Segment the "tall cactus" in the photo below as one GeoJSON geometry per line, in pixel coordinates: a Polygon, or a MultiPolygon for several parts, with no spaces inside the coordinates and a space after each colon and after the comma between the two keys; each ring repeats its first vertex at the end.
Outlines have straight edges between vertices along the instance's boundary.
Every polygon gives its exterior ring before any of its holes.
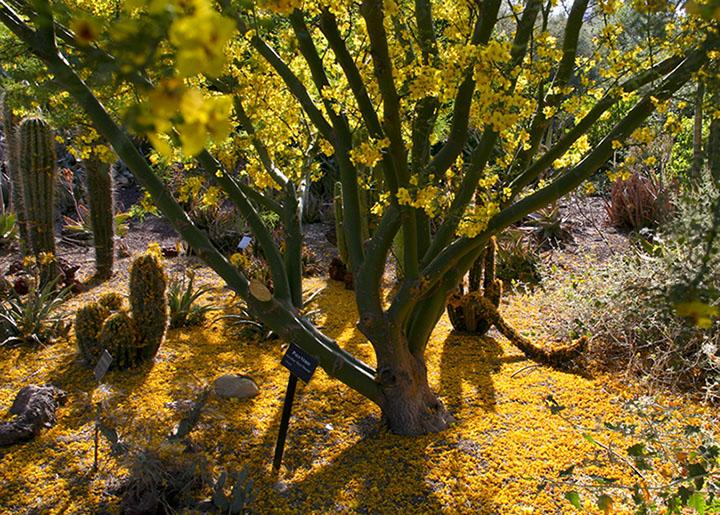
{"type": "Polygon", "coordinates": [[[135,259],[131,265],[129,285],[130,292],[129,299],[133,318],[138,332],[139,339],[138,346],[142,348],[143,358],[148,359],[156,354],[162,342],[166,330],[168,319],[168,306],[166,290],[167,280],[159,252],[148,251],[135,259]]]}
{"type": "Polygon", "coordinates": [[[96,270],[95,277],[102,280],[109,278],[112,274],[114,252],[113,245],[113,204],[112,177],[110,165],[97,158],[89,158],[85,163],[87,187],[89,198],[91,223],[95,253],[95,266],[96,270]]]}
{"type": "Polygon", "coordinates": [[[18,168],[19,158],[18,154],[19,150],[17,134],[17,121],[9,104],[8,99],[8,94],[4,92],[0,95],[0,99],[2,114],[2,120],[6,144],[6,150],[7,168],[9,173],[11,184],[11,201],[16,214],[16,223],[19,227],[20,243],[20,250],[24,257],[29,251],[29,234],[25,208],[25,204],[23,200],[23,185],[21,176],[18,168]]]}
{"type": "Polygon", "coordinates": [[[19,125],[19,169],[22,179],[25,205],[32,251],[43,265],[42,274],[43,284],[53,280],[57,275],[56,252],[54,232],[54,189],[57,175],[56,162],[52,132],[48,123],[40,118],[27,118],[19,125]]]}

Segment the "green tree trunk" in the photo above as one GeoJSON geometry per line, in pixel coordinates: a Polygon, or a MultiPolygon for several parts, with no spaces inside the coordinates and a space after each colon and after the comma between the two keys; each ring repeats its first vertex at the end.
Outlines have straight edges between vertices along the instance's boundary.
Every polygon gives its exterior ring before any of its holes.
{"type": "Polygon", "coordinates": [[[692,176],[694,180],[698,180],[701,174],[704,161],[703,142],[703,106],[705,90],[705,83],[700,79],[697,84],[695,99],[695,106],[693,132],[693,149],[692,172],[692,176]]]}

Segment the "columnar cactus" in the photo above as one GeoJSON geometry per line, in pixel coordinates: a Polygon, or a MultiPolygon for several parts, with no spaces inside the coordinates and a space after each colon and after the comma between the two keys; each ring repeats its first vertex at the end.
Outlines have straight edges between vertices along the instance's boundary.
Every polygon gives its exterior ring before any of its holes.
{"type": "Polygon", "coordinates": [[[98,300],[79,309],[75,321],[75,332],[79,350],[88,365],[95,366],[104,348],[113,356],[112,367],[119,369],[131,368],[154,357],[163,339],[168,321],[166,287],[166,276],[158,253],[150,251],[135,259],[131,267],[130,276],[130,295],[131,315],[123,307],[123,297],[115,292],[103,294],[98,300]]]}
{"type": "Polygon", "coordinates": [[[167,280],[159,252],[149,251],[135,258],[130,270],[129,297],[132,315],[136,325],[143,357],[148,359],[155,355],[164,337],[168,321],[167,280]]]}
{"type": "Polygon", "coordinates": [[[56,160],[52,132],[48,123],[39,118],[27,118],[19,125],[19,169],[22,179],[25,205],[32,251],[43,266],[42,281],[46,283],[54,279],[57,275],[54,229],[54,190],[56,179],[56,160]]]}
{"type": "Polygon", "coordinates": [[[24,257],[29,251],[29,235],[23,193],[22,179],[18,168],[19,160],[18,154],[19,150],[17,134],[17,122],[7,98],[7,93],[3,92],[0,97],[2,120],[6,144],[7,169],[9,173],[11,184],[11,201],[16,214],[16,222],[19,228],[20,242],[20,250],[24,257]]]}
{"type": "Polygon", "coordinates": [[[96,271],[95,275],[97,279],[107,279],[112,275],[113,259],[114,252],[113,247],[113,205],[112,178],[110,166],[98,159],[91,158],[85,162],[87,187],[89,197],[91,224],[95,249],[96,271]]]}
{"type": "Polygon", "coordinates": [[[123,296],[116,292],[109,292],[99,296],[98,303],[102,306],[106,308],[111,311],[119,311],[122,309],[123,301],[123,296]]]}

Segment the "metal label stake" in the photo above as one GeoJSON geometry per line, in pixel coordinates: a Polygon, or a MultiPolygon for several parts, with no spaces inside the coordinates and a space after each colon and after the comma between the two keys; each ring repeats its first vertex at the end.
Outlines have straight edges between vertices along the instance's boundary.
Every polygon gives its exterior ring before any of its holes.
{"type": "Polygon", "coordinates": [[[273,467],[276,471],[280,469],[292,410],[298,378],[308,383],[312,377],[319,362],[315,357],[309,354],[296,345],[291,343],[288,349],[282,359],[280,363],[290,371],[289,379],[284,401],[283,408],[273,462],[273,467]]]}

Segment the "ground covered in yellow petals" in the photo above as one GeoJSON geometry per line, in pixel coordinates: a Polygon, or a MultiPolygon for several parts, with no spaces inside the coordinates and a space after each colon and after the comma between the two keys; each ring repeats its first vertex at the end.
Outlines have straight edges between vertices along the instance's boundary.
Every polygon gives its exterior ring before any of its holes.
{"type": "MultiPolygon", "coordinates": [[[[282,471],[274,473],[270,465],[288,375],[279,364],[283,351],[280,341],[253,341],[236,336],[219,322],[199,329],[170,331],[154,363],[138,370],[109,373],[106,377],[107,391],[97,391],[91,371],[81,365],[73,342],[63,342],[41,349],[0,349],[0,405],[4,414],[20,387],[51,382],[68,391],[68,402],[59,412],[57,424],[29,444],[0,450],[0,512],[72,513],[117,512],[119,499],[113,494],[128,472],[126,458],[112,456],[107,441],[101,440],[99,470],[93,473],[94,401],[105,398],[105,421],[115,426],[124,441],[135,448],[146,447],[183,459],[204,455],[214,473],[247,467],[255,485],[254,513],[280,512],[464,513],[564,513],[574,510],[563,497],[569,488],[560,473],[578,462],[581,474],[609,477],[621,484],[633,483],[633,470],[620,461],[600,467],[599,448],[581,435],[601,429],[605,422],[628,421],[623,404],[641,392],[608,376],[591,377],[536,366],[500,337],[479,338],[454,334],[444,317],[433,334],[428,350],[430,380],[458,421],[447,432],[412,439],[393,436],[380,428],[377,408],[319,370],[309,385],[300,387],[291,424],[282,471]],[[183,407],[217,376],[226,373],[250,374],[260,387],[260,395],[250,400],[222,400],[211,397],[189,439],[193,445],[167,443],[167,436],[185,414],[183,407]],[[548,408],[548,396],[565,408],[558,415],[548,408]]],[[[354,327],[353,295],[338,284],[316,279],[308,281],[308,289],[325,288],[317,300],[323,330],[362,358],[371,360],[371,348],[354,327]]],[[[512,298],[503,308],[510,321],[527,331],[542,334],[542,323],[524,297],[512,298]]],[[[702,424],[711,424],[711,413],[687,402],[678,413],[702,424]]],[[[205,301],[222,302],[231,295],[219,285],[205,301]]],[[[603,443],[621,448],[634,443],[618,435],[603,443]]],[[[93,290],[74,300],[70,307],[100,293],[93,290]]],[[[117,278],[103,289],[121,288],[124,278],[117,278]]],[[[630,510],[616,502],[619,512],[630,510]]]]}

